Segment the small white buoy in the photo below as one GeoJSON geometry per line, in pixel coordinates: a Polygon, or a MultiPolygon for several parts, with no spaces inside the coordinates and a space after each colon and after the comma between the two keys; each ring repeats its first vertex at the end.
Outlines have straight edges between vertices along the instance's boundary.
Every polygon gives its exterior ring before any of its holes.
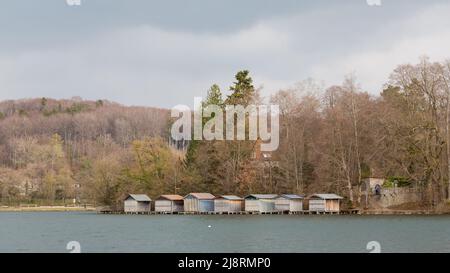
{"type": "Polygon", "coordinates": [[[213,226],[209,225],[208,224],[208,228],[211,228],[213,226]]]}

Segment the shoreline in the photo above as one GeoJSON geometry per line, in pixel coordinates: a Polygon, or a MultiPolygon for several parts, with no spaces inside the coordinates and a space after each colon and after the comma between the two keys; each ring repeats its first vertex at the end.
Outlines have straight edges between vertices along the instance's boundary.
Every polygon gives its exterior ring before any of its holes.
{"type": "MultiPolygon", "coordinates": [[[[0,212],[96,212],[101,215],[101,213],[98,208],[90,206],[84,207],[85,206],[77,207],[53,206],[43,206],[29,207],[25,206],[21,207],[12,207],[4,206],[0,208],[0,212]]],[[[366,211],[362,210],[357,213],[345,213],[343,212],[334,214],[335,216],[344,215],[364,216],[383,215],[401,215],[410,216],[419,215],[423,216],[424,215],[435,216],[450,215],[450,211],[442,211],[442,212],[423,210],[370,210],[366,211]]],[[[146,214],[149,215],[197,215],[195,214],[180,214],[158,213],[146,214]]],[[[314,215],[312,214],[305,213],[303,214],[296,214],[295,215],[314,215]]],[[[281,213],[277,215],[294,215],[295,214],[291,214],[285,214],[281,213]]],[[[115,212],[114,214],[123,214],[125,213],[115,212]]],[[[264,214],[251,214],[254,215],[266,215],[264,214]]],[[[226,214],[219,214],[222,215],[228,215],[226,214]]],[[[218,213],[213,215],[219,215],[218,213]]],[[[246,213],[241,215],[247,215],[246,213]]],[[[278,214],[271,214],[276,215],[278,214]]]]}
{"type": "Polygon", "coordinates": [[[420,211],[402,210],[384,210],[382,211],[360,211],[362,212],[358,215],[413,215],[411,216],[418,215],[426,215],[435,216],[446,215],[450,215],[450,212],[444,212],[446,211],[441,212],[435,211],[426,211],[418,210],[420,211]]]}
{"type": "Polygon", "coordinates": [[[70,211],[77,212],[95,212],[97,208],[86,206],[88,207],[81,206],[83,207],[77,207],[55,206],[36,206],[34,207],[30,206],[30,207],[26,206],[20,207],[21,206],[16,207],[12,207],[4,206],[0,208],[0,212],[72,212],[70,211]]]}

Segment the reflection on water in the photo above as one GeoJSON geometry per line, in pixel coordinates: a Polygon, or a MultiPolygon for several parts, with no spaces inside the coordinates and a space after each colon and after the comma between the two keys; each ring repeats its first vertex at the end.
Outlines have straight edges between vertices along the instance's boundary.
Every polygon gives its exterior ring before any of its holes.
{"type": "Polygon", "coordinates": [[[367,243],[373,241],[379,242],[383,252],[450,252],[450,216],[306,216],[269,215],[265,216],[245,215],[221,216],[217,215],[203,216],[173,215],[100,215],[93,213],[61,212],[24,212],[16,213],[2,212],[0,216],[0,252],[67,252],[66,244],[71,241],[79,241],[83,252],[367,252],[367,243]]]}

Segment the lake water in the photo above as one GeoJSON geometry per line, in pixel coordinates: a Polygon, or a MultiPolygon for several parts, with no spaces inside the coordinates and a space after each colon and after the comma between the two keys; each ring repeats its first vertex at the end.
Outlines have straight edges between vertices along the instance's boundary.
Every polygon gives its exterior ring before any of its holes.
{"type": "Polygon", "coordinates": [[[0,216],[0,252],[68,252],[65,247],[69,241],[79,241],[82,252],[368,252],[366,248],[368,241],[376,241],[380,243],[382,252],[450,252],[450,216],[308,216],[271,215],[263,216],[250,215],[222,216],[217,215],[205,216],[171,215],[99,215],[95,213],[63,212],[22,212],[18,213],[2,212],[0,216]]]}

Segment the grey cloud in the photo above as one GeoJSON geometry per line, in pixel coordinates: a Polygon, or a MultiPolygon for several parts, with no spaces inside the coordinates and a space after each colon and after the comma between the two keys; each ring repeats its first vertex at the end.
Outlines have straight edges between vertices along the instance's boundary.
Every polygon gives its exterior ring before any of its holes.
{"type": "MultiPolygon", "coordinates": [[[[87,0],[83,10],[69,10],[65,5],[54,5],[56,0],[45,2],[43,6],[32,4],[38,13],[17,22],[12,16],[0,17],[1,23],[8,22],[12,27],[7,29],[0,23],[0,29],[8,41],[0,44],[0,99],[31,97],[45,97],[65,98],[77,95],[89,99],[105,98],[126,104],[171,107],[177,104],[192,104],[194,96],[202,95],[212,83],[219,83],[225,91],[232,81],[234,73],[241,69],[250,69],[257,85],[264,85],[264,95],[292,85],[296,82],[312,76],[329,84],[339,84],[346,74],[355,71],[363,86],[373,93],[379,92],[390,71],[400,62],[414,62],[423,53],[435,58],[444,58],[449,45],[447,28],[450,5],[441,1],[429,1],[426,5],[421,1],[384,1],[381,8],[368,7],[363,1],[327,1],[314,1],[315,5],[289,1],[274,7],[274,1],[264,1],[255,9],[256,1],[250,1],[234,14],[236,2],[205,5],[201,11],[206,15],[198,19],[200,5],[184,6],[184,13],[178,9],[170,13],[170,4],[158,5],[154,2],[136,1],[126,5],[115,0],[98,13],[105,1],[87,0]],[[43,7],[62,12],[42,22],[37,22],[47,11],[43,7]],[[218,6],[223,9],[216,14],[218,6]],[[82,19],[77,26],[74,21],[82,19]],[[147,15],[142,11],[151,11],[147,15]],[[134,17],[132,11],[138,12],[134,17]]],[[[25,15],[29,13],[23,0],[9,10],[25,15]]],[[[0,15],[6,15],[3,8],[0,15]]]]}

